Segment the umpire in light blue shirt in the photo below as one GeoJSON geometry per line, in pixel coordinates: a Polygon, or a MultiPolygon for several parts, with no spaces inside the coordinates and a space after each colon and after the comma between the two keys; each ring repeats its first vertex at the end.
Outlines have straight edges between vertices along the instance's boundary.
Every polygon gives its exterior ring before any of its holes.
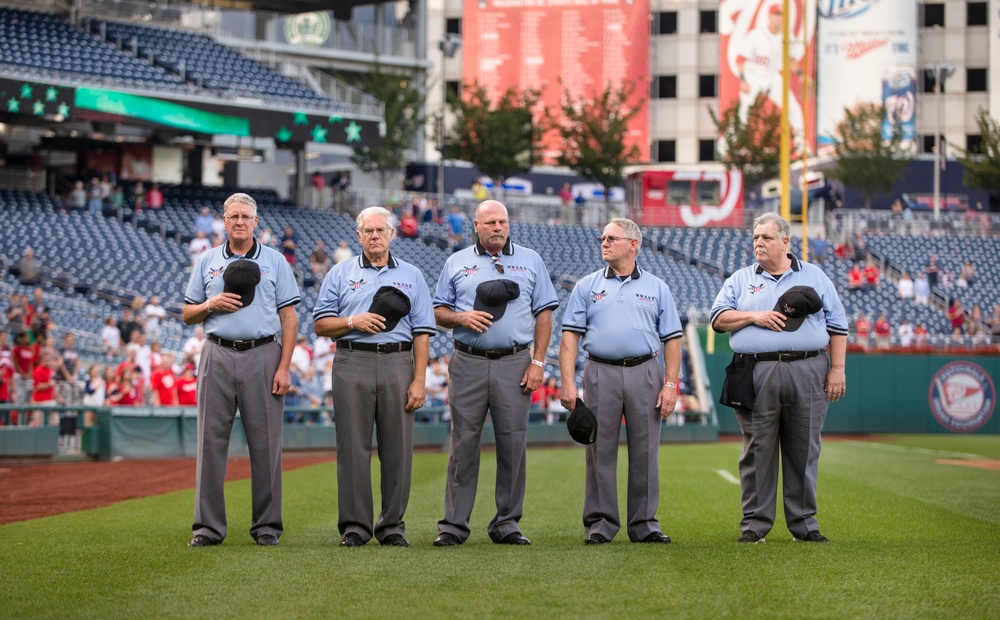
{"type": "Polygon", "coordinates": [[[482,430],[488,411],[495,430],[497,467],[495,495],[497,511],[486,530],[494,544],[530,545],[519,529],[525,495],[526,435],[531,393],[542,384],[545,354],[551,337],[551,312],[559,303],[544,263],[536,252],[510,241],[507,208],[496,200],[486,200],[477,207],[474,223],[476,243],[450,256],[441,272],[433,302],[438,326],[454,330],[455,352],[450,364],[448,387],[452,416],[444,518],[438,522],[439,535],[434,542],[435,546],[462,545],[470,534],[469,522],[477,491],[482,430]]]}
{"type": "Polygon", "coordinates": [[[753,222],[753,251],[757,262],[734,273],[724,284],[711,309],[711,323],[716,332],[731,332],[730,343],[735,353],[723,390],[723,402],[733,407],[743,434],[744,448],[739,460],[743,513],[738,543],[762,543],[775,521],[779,461],[781,457],[785,522],[795,541],[827,542],[818,529],[816,491],[822,429],[829,403],[839,400],[846,392],[845,363],[848,326],[843,306],[832,282],[820,268],[789,255],[790,225],[776,213],[766,213],[753,222]]]}
{"type": "Polygon", "coordinates": [[[239,408],[248,446],[252,472],[252,519],[250,534],[260,546],[277,545],[283,530],[281,507],[281,445],[284,396],[290,385],[290,366],[298,325],[295,306],[301,299],[293,272],[279,251],[258,244],[253,234],[258,222],[256,201],[244,193],[235,193],[224,202],[224,221],[229,241],[202,254],[194,266],[186,290],[182,318],[187,325],[203,323],[208,340],[201,353],[197,386],[197,475],[193,535],[188,546],[199,547],[221,544],[227,533],[224,487],[230,437],[235,414],[239,408]]]}
{"type": "Polygon", "coordinates": [[[341,547],[359,547],[374,537],[383,545],[406,547],[404,515],[407,508],[411,482],[414,411],[423,406],[430,337],[436,330],[429,289],[420,269],[391,255],[389,248],[394,235],[389,211],[381,207],[368,207],[357,216],[357,235],[363,250],[361,255],[336,264],[325,276],[313,314],[315,334],[338,340],[332,371],[332,393],[335,406],[338,484],[339,530],[342,535],[341,547]],[[377,432],[378,454],[381,467],[381,513],[374,519],[371,474],[372,430],[377,432]]]}
{"type": "Polygon", "coordinates": [[[632,543],[671,543],[671,539],[663,533],[655,515],[659,500],[658,462],[661,420],[674,411],[681,356],[681,325],[672,294],[665,282],[638,266],[636,260],[643,235],[632,220],[621,218],[610,221],[599,240],[606,267],[582,278],[574,287],[564,315],[559,359],[562,378],[560,400],[567,409],[576,410],[578,393],[574,378],[579,343],[588,354],[583,377],[585,398],[597,421],[596,440],[586,449],[586,487],[583,516],[587,545],[610,543],[620,528],[617,487],[617,460],[622,416],[626,423],[628,454],[627,532],[632,543]],[[663,353],[662,367],[658,356],[663,353]]]}

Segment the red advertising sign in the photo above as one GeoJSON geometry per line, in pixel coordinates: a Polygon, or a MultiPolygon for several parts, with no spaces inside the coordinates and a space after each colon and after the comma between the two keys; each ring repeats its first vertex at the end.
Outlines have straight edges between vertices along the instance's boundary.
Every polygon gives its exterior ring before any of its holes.
{"type": "MultiPolygon", "coordinates": [[[[765,104],[781,110],[783,84],[782,61],[782,38],[783,0],[721,0],[719,11],[720,55],[719,88],[720,92],[719,111],[722,112],[738,104],[744,119],[749,106],[761,95],[769,101],[765,104]]],[[[816,19],[814,5],[810,0],[789,0],[789,42],[790,84],[788,116],[794,139],[793,153],[800,153],[804,144],[808,144],[810,152],[815,150],[815,99],[811,94],[803,107],[803,86],[805,76],[809,76],[810,91],[814,91],[815,79],[815,41],[816,19]],[[810,11],[808,23],[803,25],[804,11],[810,11]]]]}
{"type": "MultiPolygon", "coordinates": [[[[575,98],[594,98],[608,86],[619,87],[627,80],[636,85],[631,102],[634,106],[648,97],[649,27],[648,0],[465,0],[463,32],[463,78],[466,83],[479,82],[494,101],[511,87],[519,92],[539,88],[542,92],[537,117],[543,110],[558,111],[563,87],[575,98]]],[[[631,120],[627,143],[638,146],[641,160],[648,160],[648,104],[643,102],[641,112],[631,120]]],[[[544,158],[550,164],[559,150],[558,138],[552,131],[543,147],[544,158]]]]}

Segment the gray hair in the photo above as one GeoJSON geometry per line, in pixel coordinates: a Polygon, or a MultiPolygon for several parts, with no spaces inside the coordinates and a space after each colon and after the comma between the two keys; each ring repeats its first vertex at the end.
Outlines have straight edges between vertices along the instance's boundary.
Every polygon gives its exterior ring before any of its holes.
{"type": "Polygon", "coordinates": [[[789,223],[781,216],[774,212],[769,212],[761,215],[754,219],[751,230],[755,230],[759,225],[768,224],[774,224],[780,236],[784,238],[790,238],[791,231],[789,223]]]}
{"type": "Polygon", "coordinates": [[[251,208],[254,216],[257,217],[257,203],[252,197],[244,193],[235,193],[224,201],[224,213],[228,208],[229,206],[236,203],[245,204],[251,208]]]}
{"type": "Polygon", "coordinates": [[[634,239],[638,241],[638,246],[642,247],[642,234],[640,229],[636,223],[633,220],[625,218],[614,218],[608,222],[618,226],[622,229],[625,236],[630,239],[634,239]]]}
{"type": "Polygon", "coordinates": [[[391,222],[392,215],[390,211],[381,206],[372,206],[362,210],[356,218],[356,229],[361,230],[363,223],[363,221],[366,217],[374,215],[380,215],[386,218],[387,223],[391,222]]]}

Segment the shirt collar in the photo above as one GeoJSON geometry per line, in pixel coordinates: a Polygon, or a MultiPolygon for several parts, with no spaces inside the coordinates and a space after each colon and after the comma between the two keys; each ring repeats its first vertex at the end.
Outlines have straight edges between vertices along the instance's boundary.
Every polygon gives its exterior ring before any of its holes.
{"type": "MultiPolygon", "coordinates": [[[[378,268],[370,262],[370,261],[362,251],[360,258],[360,266],[363,268],[378,268]]],[[[389,268],[394,268],[398,266],[398,262],[389,252],[388,256],[388,260],[386,266],[389,268]]]]}
{"type": "MultiPolygon", "coordinates": [[[[791,262],[791,269],[794,271],[799,271],[801,268],[801,262],[796,257],[789,253],[787,255],[791,262]]],[[[755,273],[759,275],[763,273],[764,271],[763,267],[758,263],[755,269],[755,273]]]]}
{"type": "MultiPolygon", "coordinates": [[[[513,245],[509,236],[500,253],[501,254],[509,256],[513,254],[513,245]]],[[[488,255],[489,253],[481,243],[477,236],[474,248],[474,252],[479,255],[488,255]]]]}
{"type": "MultiPolygon", "coordinates": [[[[257,259],[260,253],[260,247],[255,238],[254,239],[251,247],[244,257],[244,258],[257,259]]],[[[228,241],[223,246],[223,256],[227,259],[238,255],[231,251],[228,241]]]]}
{"type": "MultiPolygon", "coordinates": [[[[618,277],[611,268],[609,264],[604,271],[604,277],[607,279],[612,279],[618,277]]],[[[641,274],[641,270],[636,262],[633,271],[630,275],[630,279],[634,280],[639,278],[641,274]]]]}

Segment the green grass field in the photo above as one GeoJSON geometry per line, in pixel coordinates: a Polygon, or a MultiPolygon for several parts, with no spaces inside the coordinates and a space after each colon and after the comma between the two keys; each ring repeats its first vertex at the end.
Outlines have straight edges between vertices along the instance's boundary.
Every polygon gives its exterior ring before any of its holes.
{"type": "Polygon", "coordinates": [[[740,444],[670,445],[662,447],[660,520],[673,545],[630,545],[623,530],[611,545],[586,547],[581,522],[584,456],[583,449],[530,449],[524,530],[533,543],[530,547],[493,546],[484,532],[493,510],[493,453],[484,454],[480,491],[468,544],[442,550],[431,545],[442,510],[446,454],[417,454],[408,520],[409,549],[383,548],[373,543],[359,549],[338,548],[335,463],[327,463],[284,474],[286,531],[278,548],[258,548],[249,537],[249,481],[229,484],[230,536],[222,547],[187,549],[194,491],[178,492],[108,507],[0,527],[0,618],[550,618],[963,618],[1000,619],[1000,472],[936,463],[937,458],[962,458],[952,453],[1000,459],[1000,436],[893,436],[891,444],[827,440],[820,465],[820,526],[832,542],[825,545],[793,543],[781,519],[762,545],[735,544],[741,512],[739,488],[717,470],[735,475],[740,444]]]}

